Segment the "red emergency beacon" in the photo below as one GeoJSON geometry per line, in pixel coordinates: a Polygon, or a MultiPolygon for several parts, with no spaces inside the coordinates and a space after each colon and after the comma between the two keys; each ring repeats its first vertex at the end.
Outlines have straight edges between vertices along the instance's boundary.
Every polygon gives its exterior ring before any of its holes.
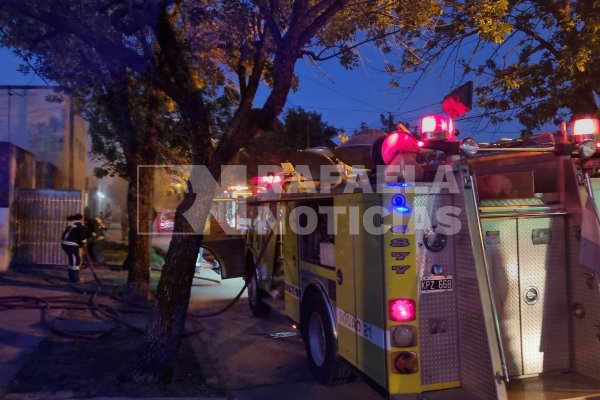
{"type": "Polygon", "coordinates": [[[577,149],[582,157],[587,158],[594,156],[600,147],[600,121],[598,118],[590,117],[574,120],[573,125],[573,137],[574,141],[577,145],[577,149]]]}
{"type": "Polygon", "coordinates": [[[424,117],[421,121],[421,139],[425,141],[454,141],[455,137],[454,124],[452,119],[439,114],[435,114],[424,117]]]}
{"type": "Polygon", "coordinates": [[[409,133],[399,130],[391,133],[386,137],[382,145],[381,150],[382,158],[386,165],[390,165],[398,154],[409,153],[418,153],[419,148],[423,146],[423,142],[419,141],[409,133]]]}
{"type": "Polygon", "coordinates": [[[590,118],[583,118],[575,120],[573,124],[573,135],[576,142],[580,142],[587,139],[598,140],[600,139],[600,120],[596,118],[590,118]]]}

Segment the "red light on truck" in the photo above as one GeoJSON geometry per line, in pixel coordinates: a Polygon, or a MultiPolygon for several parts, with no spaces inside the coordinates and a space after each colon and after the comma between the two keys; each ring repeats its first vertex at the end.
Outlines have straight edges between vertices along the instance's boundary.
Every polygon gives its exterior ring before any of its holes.
{"type": "Polygon", "coordinates": [[[418,152],[419,148],[417,140],[410,134],[402,131],[394,131],[387,136],[382,144],[381,151],[382,158],[386,165],[390,164],[398,154],[412,152],[414,153],[418,152]]]}
{"type": "Polygon", "coordinates": [[[389,316],[391,320],[399,322],[405,322],[414,320],[416,317],[416,305],[415,300],[403,298],[398,299],[394,299],[389,302],[389,316]]]}
{"type": "Polygon", "coordinates": [[[574,121],[573,128],[573,134],[577,136],[588,135],[596,135],[600,133],[600,121],[595,118],[585,118],[583,119],[578,119],[574,121]]]}
{"type": "Polygon", "coordinates": [[[448,120],[445,116],[438,114],[425,116],[421,121],[421,139],[426,140],[454,140],[454,131],[453,120],[448,120]]]}
{"type": "Polygon", "coordinates": [[[421,129],[422,133],[427,133],[436,131],[436,129],[439,125],[439,121],[437,120],[435,115],[430,115],[432,116],[427,116],[422,119],[421,125],[421,129]]]}
{"type": "Polygon", "coordinates": [[[266,176],[257,176],[252,178],[252,184],[260,186],[265,186],[269,185],[278,184],[282,182],[282,177],[278,175],[268,175],[266,176]]]}

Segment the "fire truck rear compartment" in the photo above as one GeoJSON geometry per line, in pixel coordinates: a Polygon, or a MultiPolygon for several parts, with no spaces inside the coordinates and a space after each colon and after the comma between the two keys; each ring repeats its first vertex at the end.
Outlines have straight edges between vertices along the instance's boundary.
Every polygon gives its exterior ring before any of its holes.
{"type": "MultiPolygon", "coordinates": [[[[535,162],[504,165],[500,162],[473,168],[481,176],[495,175],[512,180],[512,187],[530,187],[531,196],[522,195],[524,190],[517,189],[522,198],[488,198],[480,187],[477,206],[480,225],[480,236],[487,263],[488,286],[479,284],[472,270],[477,266],[476,246],[472,246],[475,258],[462,245],[466,244],[465,231],[456,237],[460,358],[462,385],[481,399],[600,399],[600,307],[600,298],[597,276],[579,265],[581,211],[580,190],[571,164],[563,160],[538,157],[535,162]],[[485,318],[497,319],[510,382],[505,385],[486,379],[491,364],[496,375],[500,375],[498,354],[491,337],[478,337],[485,334],[485,318]],[[495,304],[495,309],[483,306],[474,292],[475,284],[484,295],[487,291],[495,304]],[[554,183],[549,181],[548,176],[554,177],[554,183]]],[[[463,217],[462,222],[473,225],[469,218],[463,217]]],[[[467,189],[464,196],[467,203],[469,194],[467,189]]]]}

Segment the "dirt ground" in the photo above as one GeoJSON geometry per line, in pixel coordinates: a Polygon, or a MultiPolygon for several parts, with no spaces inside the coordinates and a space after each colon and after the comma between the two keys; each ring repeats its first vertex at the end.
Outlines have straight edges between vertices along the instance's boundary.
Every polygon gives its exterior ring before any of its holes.
{"type": "MultiPolygon", "coordinates": [[[[82,277],[88,282],[77,286],[87,292],[76,296],[79,302],[68,306],[57,320],[52,321],[52,326],[68,333],[68,338],[50,333],[25,361],[15,378],[0,396],[7,400],[55,398],[124,397],[225,397],[216,380],[206,377],[210,372],[197,349],[203,346],[193,346],[198,337],[190,336],[182,340],[172,382],[168,384],[143,385],[132,383],[128,376],[142,347],[142,333],[124,326],[113,329],[115,323],[96,312],[89,312],[83,301],[95,287],[90,271],[82,270],[82,277]],[[71,333],[88,335],[93,331],[111,331],[102,337],[94,340],[69,337],[71,333]]],[[[0,285],[34,286],[40,288],[58,288],[57,295],[75,293],[66,281],[66,268],[57,266],[24,266],[0,275],[0,285]]],[[[105,289],[104,295],[99,296],[97,301],[122,310],[123,319],[134,325],[143,326],[148,315],[130,311],[141,309],[110,298],[108,293],[121,293],[127,278],[127,272],[105,265],[94,268],[105,289]]],[[[153,286],[158,280],[159,272],[152,272],[153,286]]],[[[60,306],[52,304],[53,309],[60,306]]]]}

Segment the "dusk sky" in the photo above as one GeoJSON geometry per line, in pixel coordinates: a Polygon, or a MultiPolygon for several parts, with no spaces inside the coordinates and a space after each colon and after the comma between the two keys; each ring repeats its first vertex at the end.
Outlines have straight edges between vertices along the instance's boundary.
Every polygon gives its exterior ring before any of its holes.
{"type": "MultiPolygon", "coordinates": [[[[377,69],[381,64],[381,56],[375,54],[363,56],[364,63],[357,69],[350,71],[343,69],[335,59],[321,64],[318,69],[302,60],[298,62],[296,72],[300,79],[300,88],[298,92],[289,94],[287,107],[299,107],[322,114],[323,120],[334,127],[342,129],[348,134],[357,130],[363,121],[369,126],[378,128],[380,124],[380,114],[392,113],[397,120],[408,122],[414,128],[422,117],[428,114],[441,112],[441,100],[449,91],[465,82],[458,80],[459,72],[446,70],[442,76],[440,71],[435,69],[419,82],[415,89],[409,90],[417,78],[413,75],[406,75],[401,84],[403,88],[390,88],[390,77],[377,69]]],[[[45,85],[44,81],[35,75],[23,75],[18,72],[19,59],[7,48],[0,48],[0,85],[45,85]]],[[[518,137],[519,123],[509,123],[498,126],[486,126],[485,122],[478,128],[471,123],[462,125],[459,120],[456,125],[461,133],[460,138],[471,136],[480,141],[496,140],[502,137],[518,137]]],[[[479,111],[475,107],[467,117],[478,115],[479,111]]],[[[258,96],[256,101],[262,101],[264,97],[258,96]]]]}

